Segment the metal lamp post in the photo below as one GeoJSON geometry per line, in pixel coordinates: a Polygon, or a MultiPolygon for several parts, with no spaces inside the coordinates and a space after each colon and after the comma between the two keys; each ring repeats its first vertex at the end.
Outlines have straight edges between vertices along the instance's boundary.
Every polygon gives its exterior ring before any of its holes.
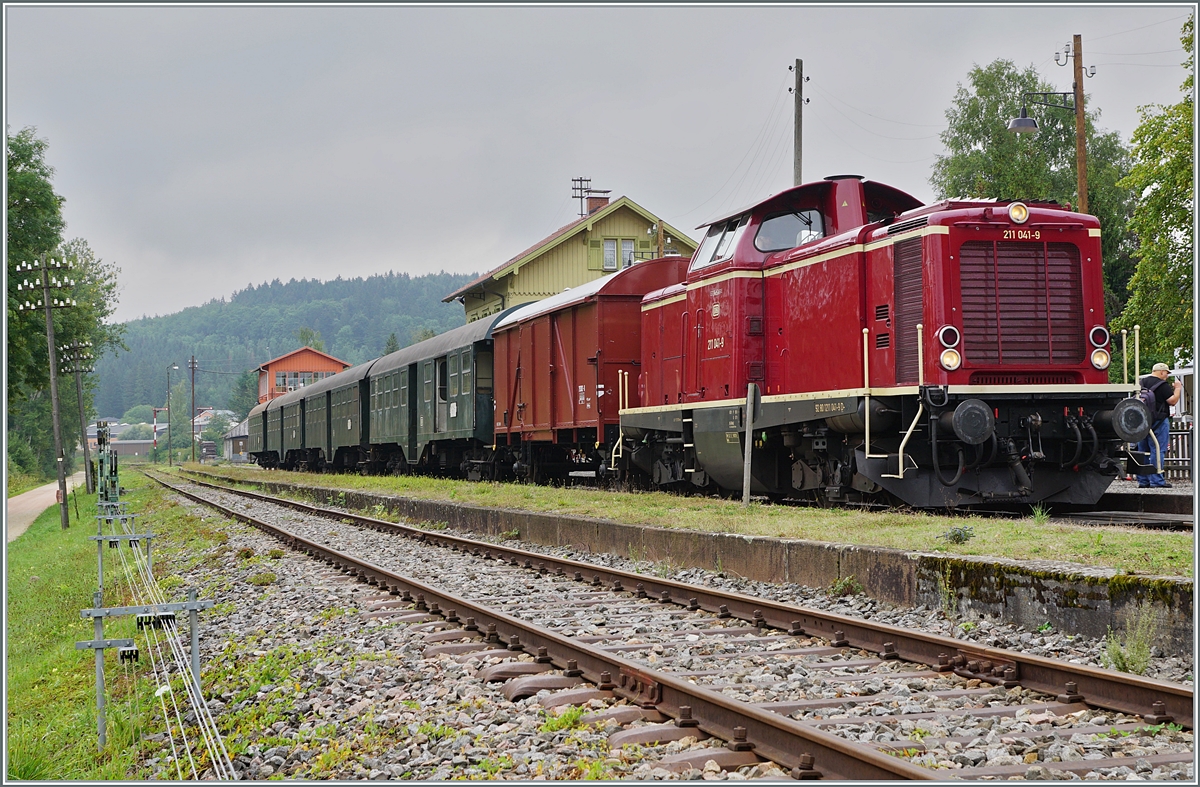
{"type": "Polygon", "coordinates": [[[1065,67],[1067,58],[1074,61],[1074,80],[1072,92],[1023,92],[1021,116],[1011,119],[1007,127],[1010,132],[1017,134],[1036,133],[1038,129],[1036,120],[1027,116],[1026,104],[1035,104],[1073,112],[1075,116],[1076,138],[1078,213],[1088,213],[1086,149],[1086,130],[1082,81],[1085,74],[1090,78],[1095,75],[1096,69],[1094,65],[1085,71],[1083,66],[1081,36],[1076,34],[1073,38],[1073,52],[1071,46],[1064,47],[1064,52],[1055,52],[1055,63],[1065,67]]]}
{"type": "Polygon", "coordinates": [[[168,439],[167,443],[168,457],[168,465],[172,466],[172,447],[171,414],[170,406],[171,400],[170,372],[179,368],[177,364],[173,363],[167,367],[167,400],[166,405],[168,424],[168,439]]]}
{"type": "Polygon", "coordinates": [[[59,279],[59,272],[74,268],[73,262],[65,260],[56,260],[42,255],[34,262],[19,262],[15,268],[16,274],[36,274],[34,282],[27,278],[18,283],[17,291],[30,293],[18,306],[18,311],[31,312],[37,309],[44,309],[48,347],[53,429],[60,505],[60,517],[62,530],[69,528],[69,512],[66,494],[65,457],[63,451],[60,418],[57,374],[58,370],[52,313],[53,309],[68,308],[77,305],[77,300],[67,297],[51,297],[51,290],[60,291],[68,287],[74,287],[75,281],[64,276],[59,279]],[[34,289],[40,290],[40,297],[32,294],[34,289]]]}
{"type": "Polygon", "coordinates": [[[81,374],[94,372],[93,363],[95,359],[91,352],[93,346],[91,342],[77,340],[61,348],[64,373],[73,373],[75,377],[79,410],[86,488],[89,495],[95,493],[95,487],[91,469],[89,445],[86,434],[86,417],[81,374]]]}

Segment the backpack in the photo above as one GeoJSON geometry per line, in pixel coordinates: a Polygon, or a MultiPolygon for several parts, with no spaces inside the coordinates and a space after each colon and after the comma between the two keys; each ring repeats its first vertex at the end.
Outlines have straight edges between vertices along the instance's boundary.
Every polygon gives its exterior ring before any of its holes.
{"type": "Polygon", "coordinates": [[[1157,398],[1155,392],[1157,388],[1166,381],[1160,380],[1152,386],[1148,388],[1141,388],[1138,395],[1139,400],[1146,405],[1151,412],[1152,416],[1156,416],[1158,407],[1157,402],[1157,398]]]}

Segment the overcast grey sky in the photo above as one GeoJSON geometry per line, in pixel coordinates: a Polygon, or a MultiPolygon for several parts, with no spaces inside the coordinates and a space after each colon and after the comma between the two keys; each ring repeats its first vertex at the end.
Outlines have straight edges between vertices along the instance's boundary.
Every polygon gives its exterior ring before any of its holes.
{"type": "Polygon", "coordinates": [[[80,237],[123,270],[118,320],[169,313],[272,279],[354,277],[390,271],[487,271],[576,216],[570,178],[589,176],[594,187],[625,195],[687,232],[709,217],[792,185],[792,62],[802,57],[805,72],[804,179],[839,173],[861,174],[931,200],[928,179],[947,108],[971,67],[1002,58],[1037,67],[1059,90],[1071,90],[1071,68],[1055,66],[1053,52],[1082,33],[1085,65],[1096,64],[1096,77],[1084,80],[1089,108],[1102,111],[1099,126],[1130,140],[1141,104],[1177,102],[1183,74],[1179,32],[1190,5],[1097,5],[1025,6],[521,7],[5,7],[5,121],[11,133],[32,125],[48,143],[56,190],[66,198],[67,237],[80,237]]]}

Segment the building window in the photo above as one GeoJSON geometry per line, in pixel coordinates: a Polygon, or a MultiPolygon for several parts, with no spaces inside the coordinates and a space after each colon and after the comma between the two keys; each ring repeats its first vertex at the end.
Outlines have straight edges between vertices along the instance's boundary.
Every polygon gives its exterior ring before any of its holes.
{"type": "Polygon", "coordinates": [[[613,271],[617,270],[617,239],[603,239],[603,270],[609,271],[613,271]]]}
{"type": "Polygon", "coordinates": [[[621,252],[622,268],[628,268],[633,264],[634,256],[634,239],[621,239],[621,252]]]}

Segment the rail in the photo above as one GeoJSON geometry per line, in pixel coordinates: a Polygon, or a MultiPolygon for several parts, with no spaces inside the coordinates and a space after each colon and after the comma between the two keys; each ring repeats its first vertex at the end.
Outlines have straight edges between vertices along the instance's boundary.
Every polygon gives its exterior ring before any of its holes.
{"type": "MultiPolygon", "coordinates": [[[[485,550],[531,567],[541,564],[546,570],[593,576],[593,584],[624,583],[671,602],[713,612],[726,611],[730,616],[784,630],[801,630],[873,652],[884,652],[889,644],[901,658],[937,669],[950,669],[957,675],[987,683],[1019,682],[1023,687],[1057,696],[1069,684],[1076,688],[1066,693],[1082,695],[1089,705],[1119,712],[1158,716],[1169,715],[1175,722],[1190,728],[1193,722],[1193,692],[1191,687],[1083,665],[1071,664],[1015,651],[986,647],[964,641],[817,610],[536,553],[447,534],[436,533],[381,520],[190,479],[194,483],[333,519],[348,519],[369,528],[464,549],[485,550]]],[[[241,519],[236,511],[228,515],[241,519]]]]}

